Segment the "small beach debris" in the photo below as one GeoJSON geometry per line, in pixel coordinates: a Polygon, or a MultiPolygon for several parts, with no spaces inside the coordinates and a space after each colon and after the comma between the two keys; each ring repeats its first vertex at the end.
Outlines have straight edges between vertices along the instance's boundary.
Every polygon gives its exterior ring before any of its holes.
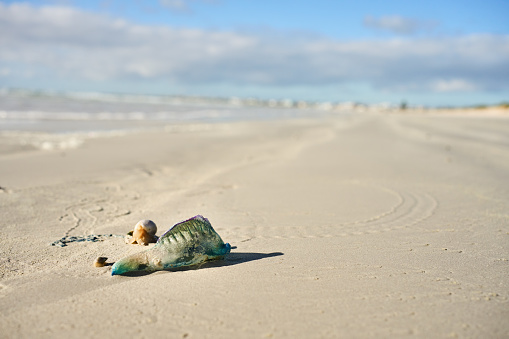
{"type": "Polygon", "coordinates": [[[161,236],[155,245],[150,249],[126,257],[121,259],[114,264],[112,268],[112,275],[119,275],[130,272],[139,271],[152,271],[168,269],[199,264],[209,260],[214,260],[223,259],[225,255],[230,252],[231,248],[229,243],[225,244],[221,238],[215,231],[209,221],[201,215],[199,215],[177,224],[161,236]]]}
{"type": "Polygon", "coordinates": [[[155,243],[157,240],[157,236],[155,236],[157,229],[156,225],[153,221],[149,220],[140,220],[135,226],[133,231],[128,233],[128,237],[130,235],[132,236],[126,238],[126,242],[133,244],[147,245],[150,243],[155,243]]]}
{"type": "Polygon", "coordinates": [[[51,246],[62,247],[66,247],[68,243],[81,242],[96,242],[103,241],[109,238],[118,237],[122,238],[123,236],[124,235],[106,234],[98,234],[100,235],[90,234],[92,235],[82,236],[65,236],[60,239],[50,243],[51,246]]]}
{"type": "Polygon", "coordinates": [[[104,267],[106,263],[107,259],[107,257],[99,257],[95,259],[94,264],[95,267],[104,267]]]}

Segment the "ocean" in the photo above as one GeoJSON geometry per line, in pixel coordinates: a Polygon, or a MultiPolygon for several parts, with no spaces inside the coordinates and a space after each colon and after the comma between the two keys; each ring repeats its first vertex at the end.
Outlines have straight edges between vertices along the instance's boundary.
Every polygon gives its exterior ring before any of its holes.
{"type": "Polygon", "coordinates": [[[0,154],[25,147],[47,150],[71,148],[79,146],[86,138],[123,134],[152,129],[171,129],[180,126],[190,129],[197,124],[215,123],[241,121],[324,117],[333,114],[348,114],[352,111],[349,106],[339,106],[328,103],[317,103],[297,102],[289,100],[268,100],[229,98],[217,98],[174,96],[137,95],[92,93],[60,93],[2,89],[0,93],[0,154]]]}

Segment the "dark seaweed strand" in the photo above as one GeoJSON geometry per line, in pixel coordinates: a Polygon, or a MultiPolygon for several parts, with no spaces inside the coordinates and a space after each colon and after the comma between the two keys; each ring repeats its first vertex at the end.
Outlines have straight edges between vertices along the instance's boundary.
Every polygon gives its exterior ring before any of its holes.
{"type": "Polygon", "coordinates": [[[94,242],[103,241],[109,238],[110,238],[116,237],[121,238],[125,237],[123,235],[107,234],[98,234],[100,235],[90,234],[92,235],[82,236],[65,236],[60,239],[50,243],[50,246],[65,247],[68,243],[81,242],[94,242]]]}

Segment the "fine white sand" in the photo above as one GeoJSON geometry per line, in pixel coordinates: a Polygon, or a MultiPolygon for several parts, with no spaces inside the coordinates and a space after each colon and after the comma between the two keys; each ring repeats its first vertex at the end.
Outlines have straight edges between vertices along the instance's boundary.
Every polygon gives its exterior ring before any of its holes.
{"type": "Polygon", "coordinates": [[[161,131],[88,139],[73,149],[43,151],[24,147],[4,146],[0,159],[0,338],[113,338],[136,337],[158,338],[281,337],[317,338],[321,337],[370,338],[416,337],[507,338],[509,334],[509,117],[450,115],[397,115],[362,114],[323,120],[304,120],[197,125],[161,131]],[[66,236],[125,235],[141,218],[156,221],[159,235],[174,224],[198,214],[206,216],[224,241],[236,246],[226,260],[176,272],[162,271],[140,276],[111,276],[111,266],[93,268],[94,258],[106,255],[110,264],[124,256],[145,249],[138,245],[126,245],[121,237],[104,237],[102,241],[69,243],[64,247],[48,245],[66,236]]]}

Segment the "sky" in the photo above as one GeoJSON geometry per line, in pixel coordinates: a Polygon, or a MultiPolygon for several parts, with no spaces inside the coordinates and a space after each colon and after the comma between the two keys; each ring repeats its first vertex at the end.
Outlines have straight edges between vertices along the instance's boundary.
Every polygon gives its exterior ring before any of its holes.
{"type": "Polygon", "coordinates": [[[312,1],[266,0],[77,0],[33,1],[0,1],[0,88],[21,88],[50,91],[75,91],[166,95],[188,95],[342,102],[351,101],[368,104],[383,103],[435,106],[463,106],[509,102],[509,1],[481,0],[417,1],[362,1],[316,0],[312,1]]]}

